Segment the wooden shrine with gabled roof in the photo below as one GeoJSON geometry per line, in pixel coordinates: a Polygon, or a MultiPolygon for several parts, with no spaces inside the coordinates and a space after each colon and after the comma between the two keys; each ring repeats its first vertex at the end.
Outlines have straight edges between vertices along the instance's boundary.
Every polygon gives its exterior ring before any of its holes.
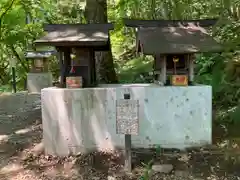
{"type": "Polygon", "coordinates": [[[60,81],[61,87],[66,87],[66,80],[72,67],[74,66],[75,76],[81,79],[82,87],[92,87],[96,86],[96,75],[95,60],[94,51],[109,51],[111,47],[109,35],[109,31],[113,29],[113,25],[109,23],[106,24],[50,24],[45,26],[44,28],[46,35],[35,41],[35,45],[51,46],[55,47],[59,53],[59,58],[61,73],[61,79],[60,81]]]}
{"type": "Polygon", "coordinates": [[[212,38],[209,34],[206,28],[214,25],[217,21],[217,19],[198,20],[133,20],[125,19],[125,25],[129,27],[133,27],[137,28],[136,35],[136,46],[137,52],[140,52],[146,55],[153,55],[155,58],[154,66],[155,80],[157,80],[164,84],[179,85],[185,85],[192,84],[193,80],[194,72],[194,61],[193,63],[195,53],[213,52],[223,52],[223,47],[212,38]],[[178,84],[176,78],[181,79],[178,84]]]}

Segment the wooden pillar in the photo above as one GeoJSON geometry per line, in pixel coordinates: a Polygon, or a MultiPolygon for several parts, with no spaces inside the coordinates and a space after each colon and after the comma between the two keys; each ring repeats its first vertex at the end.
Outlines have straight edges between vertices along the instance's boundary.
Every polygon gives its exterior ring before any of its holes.
{"type": "Polygon", "coordinates": [[[70,49],[56,48],[58,52],[58,58],[60,66],[60,84],[61,88],[65,88],[66,86],[66,77],[68,74],[68,69],[70,68],[68,68],[71,64],[70,49]]]}
{"type": "Polygon", "coordinates": [[[166,56],[164,55],[160,57],[161,59],[161,64],[160,68],[161,68],[160,72],[161,72],[160,76],[160,80],[165,86],[166,82],[166,56]]]}
{"type": "Polygon", "coordinates": [[[157,71],[158,71],[158,67],[157,64],[158,66],[157,62],[158,64],[157,57],[158,56],[154,56],[154,61],[152,69],[153,67],[153,76],[154,74],[153,80],[156,81],[158,80],[158,77],[159,75],[157,71]]]}
{"type": "Polygon", "coordinates": [[[93,87],[97,86],[97,82],[96,69],[96,64],[95,53],[93,49],[91,49],[90,54],[90,60],[89,58],[90,64],[90,70],[91,80],[91,84],[93,87]]]}
{"type": "Polygon", "coordinates": [[[190,84],[192,84],[194,80],[194,55],[190,54],[189,56],[188,54],[188,61],[189,67],[188,65],[189,71],[188,70],[189,73],[189,80],[190,84]]]}
{"type": "Polygon", "coordinates": [[[78,76],[81,76],[82,78],[83,83],[83,87],[91,87],[93,86],[92,81],[92,59],[93,61],[92,53],[92,49],[90,48],[75,48],[75,54],[76,56],[74,61],[78,62],[77,63],[78,69],[78,76]]]}
{"type": "Polygon", "coordinates": [[[156,80],[160,82],[164,85],[165,85],[166,81],[166,56],[164,55],[156,55],[155,58],[154,67],[154,71],[157,76],[158,77],[154,80],[156,80]]]}
{"type": "Polygon", "coordinates": [[[59,62],[60,68],[60,87],[63,88],[65,87],[64,80],[65,79],[64,72],[64,67],[63,58],[63,54],[62,49],[58,48],[56,48],[58,52],[57,54],[57,58],[59,62]]]}
{"type": "Polygon", "coordinates": [[[65,50],[64,48],[64,62],[63,60],[64,68],[64,78],[65,76],[64,81],[65,86],[66,84],[66,77],[68,76],[70,67],[71,67],[71,49],[70,48],[66,48],[65,50]]]}

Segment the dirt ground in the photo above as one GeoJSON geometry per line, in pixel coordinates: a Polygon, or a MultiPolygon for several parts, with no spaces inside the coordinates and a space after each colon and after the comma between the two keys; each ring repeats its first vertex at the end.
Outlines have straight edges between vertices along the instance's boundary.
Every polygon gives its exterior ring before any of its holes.
{"type": "MultiPolygon", "coordinates": [[[[134,169],[132,173],[128,174],[123,171],[123,165],[124,161],[122,152],[118,151],[108,154],[98,152],[87,155],[70,156],[62,158],[44,155],[43,151],[41,121],[40,95],[23,93],[18,93],[14,95],[0,94],[0,180],[12,180],[16,179],[25,180],[63,180],[67,179],[72,180],[76,179],[93,180],[118,180],[139,179],[144,171],[142,163],[147,163],[153,157],[153,153],[149,150],[140,150],[134,151],[133,158],[133,163],[134,169]]],[[[170,180],[192,179],[197,180],[207,179],[208,180],[236,180],[240,179],[240,153],[238,143],[234,140],[228,140],[224,137],[226,134],[223,127],[214,128],[214,143],[219,145],[218,146],[194,149],[183,152],[175,152],[164,150],[158,159],[162,162],[171,164],[175,167],[172,172],[168,174],[164,174],[155,172],[151,172],[151,179],[155,180],[159,179],[170,180]]]]}

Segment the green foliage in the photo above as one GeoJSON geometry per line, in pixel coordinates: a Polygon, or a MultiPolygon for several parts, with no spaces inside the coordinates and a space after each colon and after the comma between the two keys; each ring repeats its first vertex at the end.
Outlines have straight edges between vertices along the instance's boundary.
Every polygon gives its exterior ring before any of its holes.
{"type": "Polygon", "coordinates": [[[120,83],[144,83],[146,79],[145,78],[141,78],[141,75],[148,74],[148,72],[152,72],[152,59],[148,57],[145,57],[141,56],[130,60],[123,64],[120,64],[119,62],[120,67],[117,72],[119,73],[119,79],[120,83]]]}
{"type": "Polygon", "coordinates": [[[152,167],[154,163],[154,162],[159,155],[160,155],[161,151],[161,146],[159,145],[158,144],[155,148],[155,154],[153,158],[146,164],[142,162],[142,164],[144,168],[144,172],[142,176],[141,176],[139,180],[149,180],[150,176],[150,174],[152,171],[152,167]]]}
{"type": "Polygon", "coordinates": [[[230,120],[234,122],[239,122],[240,120],[240,105],[236,106],[235,108],[231,109],[230,114],[229,112],[230,116],[230,120]]]}
{"type": "Polygon", "coordinates": [[[4,85],[6,86],[0,86],[0,92],[11,92],[11,87],[8,85],[4,85]]]}
{"type": "Polygon", "coordinates": [[[154,160],[153,159],[149,161],[148,164],[146,164],[142,163],[142,164],[144,168],[144,173],[140,178],[140,180],[149,180],[151,171],[152,171],[152,167],[154,160]]]}

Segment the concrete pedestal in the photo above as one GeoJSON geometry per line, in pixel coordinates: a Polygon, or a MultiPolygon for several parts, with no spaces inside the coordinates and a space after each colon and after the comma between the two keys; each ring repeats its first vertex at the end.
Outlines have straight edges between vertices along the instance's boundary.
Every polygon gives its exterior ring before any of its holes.
{"type": "Polygon", "coordinates": [[[50,73],[28,73],[27,76],[27,88],[30,94],[31,93],[40,93],[41,91],[41,89],[49,87],[53,86],[52,85],[52,74],[50,73]]]}
{"type": "Polygon", "coordinates": [[[124,148],[124,135],[120,135],[116,134],[116,99],[123,99],[123,93],[130,93],[132,99],[139,100],[140,105],[139,132],[139,136],[132,136],[132,147],[148,148],[158,144],[166,148],[178,148],[180,149],[207,144],[211,144],[212,134],[212,87],[203,85],[184,87],[167,87],[148,84],[131,85],[104,85],[98,88],[72,89],[50,88],[46,88],[41,91],[42,106],[43,134],[44,142],[46,153],[61,155],[66,155],[70,153],[85,152],[95,149],[102,150],[111,150],[117,147],[124,148]]]}

